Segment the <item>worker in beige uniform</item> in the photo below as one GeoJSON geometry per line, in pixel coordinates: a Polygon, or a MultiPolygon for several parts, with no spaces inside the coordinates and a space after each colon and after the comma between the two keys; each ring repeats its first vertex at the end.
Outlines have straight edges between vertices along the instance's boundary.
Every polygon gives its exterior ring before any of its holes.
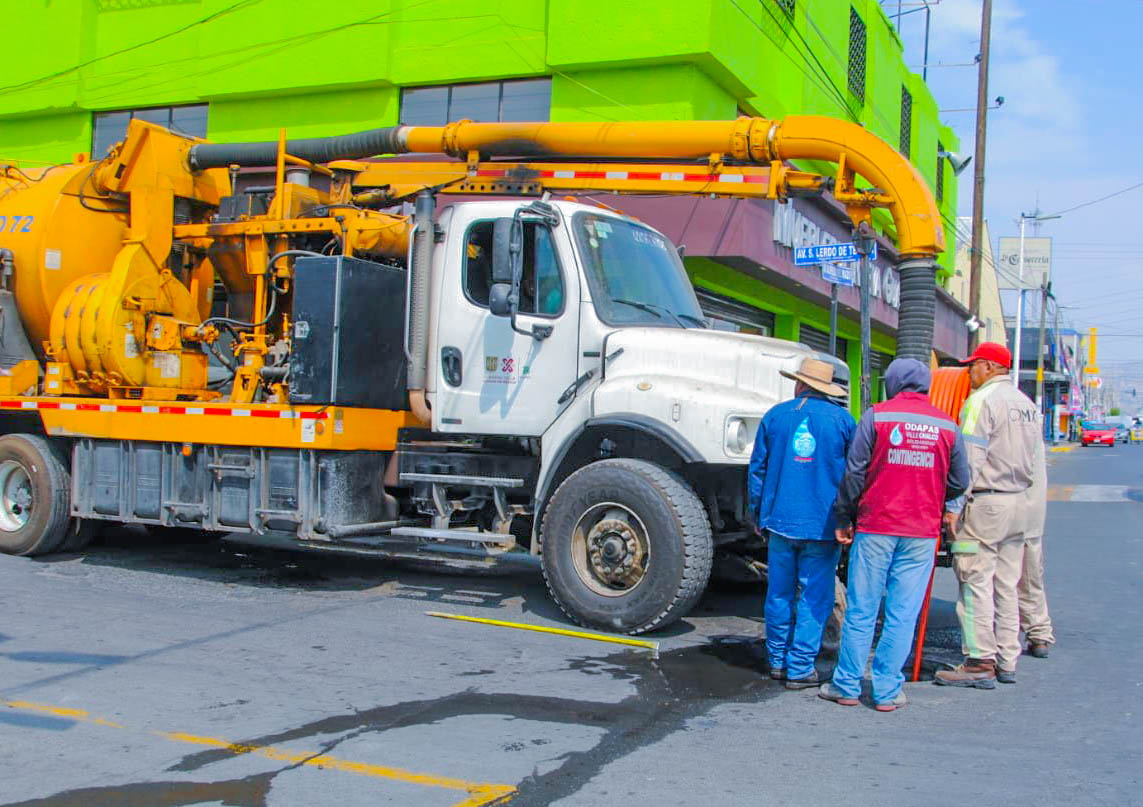
{"type": "Polygon", "coordinates": [[[961,588],[956,610],[962,628],[965,662],[952,670],[937,672],[935,682],[941,685],[993,689],[998,681],[1014,684],[1016,663],[1021,651],[1019,639],[1020,620],[1018,587],[1023,571],[1025,536],[1036,530],[1042,533],[1041,489],[1036,482],[1045,476],[1040,414],[1034,403],[1013,385],[1009,373],[1013,361],[1007,347],[985,341],[967,360],[973,391],[961,411],[961,428],[969,459],[971,482],[963,517],[952,544],[955,572],[961,588]]]}
{"type": "Polygon", "coordinates": [[[1029,489],[1029,524],[1025,533],[1024,552],[1021,577],[1018,585],[1019,617],[1020,627],[1027,641],[1026,654],[1036,658],[1046,658],[1055,639],[1047,604],[1044,581],[1043,537],[1046,514],[1047,485],[1046,470],[1041,449],[1041,458],[1037,465],[1040,472],[1029,489]]]}

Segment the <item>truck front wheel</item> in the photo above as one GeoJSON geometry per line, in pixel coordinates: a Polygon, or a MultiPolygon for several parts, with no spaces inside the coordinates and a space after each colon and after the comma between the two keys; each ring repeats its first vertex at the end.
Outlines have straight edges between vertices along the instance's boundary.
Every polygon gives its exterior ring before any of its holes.
{"type": "Polygon", "coordinates": [[[0,437],[0,552],[16,555],[37,555],[56,551],[65,540],[70,518],[70,473],[42,437],[23,434],[11,434],[0,437]]]}
{"type": "Polygon", "coordinates": [[[626,633],[640,633],[666,626],[685,615],[703,594],[710,575],[713,550],[710,522],[700,500],[687,482],[656,464],[634,459],[608,459],[589,464],[569,476],[554,493],[546,509],[542,527],[542,567],[549,590],[561,609],[576,622],[590,627],[626,633]]]}

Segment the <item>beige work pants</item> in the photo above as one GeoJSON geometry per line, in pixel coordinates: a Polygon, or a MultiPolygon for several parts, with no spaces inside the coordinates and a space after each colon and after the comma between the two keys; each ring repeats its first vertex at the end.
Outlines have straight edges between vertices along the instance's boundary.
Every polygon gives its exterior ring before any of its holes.
{"type": "Polygon", "coordinates": [[[968,658],[994,660],[1000,670],[1014,671],[1021,649],[1019,638],[1019,602],[1017,588],[1021,578],[1025,540],[1024,531],[1028,525],[1028,498],[1024,493],[1012,494],[979,494],[967,505],[961,527],[953,544],[954,569],[961,588],[956,610],[962,628],[963,652],[968,658]]]}
{"type": "Polygon", "coordinates": [[[1030,642],[1053,644],[1055,640],[1047,604],[1044,583],[1043,545],[1042,536],[1029,536],[1025,538],[1022,571],[1018,589],[1020,628],[1030,642]]]}
{"type": "Polygon", "coordinates": [[[1030,642],[1051,643],[1055,641],[1044,588],[1043,536],[1046,512],[1046,486],[1037,483],[1027,491],[1027,513],[1028,522],[1026,527],[1022,571],[1018,589],[1020,628],[1030,642]]]}

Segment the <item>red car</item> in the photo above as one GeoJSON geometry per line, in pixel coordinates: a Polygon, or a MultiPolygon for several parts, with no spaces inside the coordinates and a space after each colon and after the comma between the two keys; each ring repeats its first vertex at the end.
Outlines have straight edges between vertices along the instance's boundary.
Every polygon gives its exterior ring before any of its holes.
{"type": "Polygon", "coordinates": [[[1114,447],[1116,438],[1116,428],[1114,424],[1096,423],[1090,423],[1083,430],[1081,440],[1083,446],[1096,445],[1106,445],[1110,447],[1114,447]]]}

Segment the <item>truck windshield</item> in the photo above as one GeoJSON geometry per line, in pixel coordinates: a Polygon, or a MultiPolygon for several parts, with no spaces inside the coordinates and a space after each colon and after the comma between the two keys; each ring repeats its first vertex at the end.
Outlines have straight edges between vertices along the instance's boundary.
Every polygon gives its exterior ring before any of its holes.
{"type": "Polygon", "coordinates": [[[581,212],[574,217],[573,225],[597,314],[608,325],[646,325],[672,327],[708,327],[677,253],[669,241],[649,228],[618,218],[581,212]]]}

